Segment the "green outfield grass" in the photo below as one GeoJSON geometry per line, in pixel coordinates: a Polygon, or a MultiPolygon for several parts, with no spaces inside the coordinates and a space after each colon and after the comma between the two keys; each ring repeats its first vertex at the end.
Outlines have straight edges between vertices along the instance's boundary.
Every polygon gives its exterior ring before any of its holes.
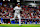
{"type": "Polygon", "coordinates": [[[0,27],[40,27],[40,24],[22,24],[22,26],[19,26],[19,24],[0,24],[0,27]]]}

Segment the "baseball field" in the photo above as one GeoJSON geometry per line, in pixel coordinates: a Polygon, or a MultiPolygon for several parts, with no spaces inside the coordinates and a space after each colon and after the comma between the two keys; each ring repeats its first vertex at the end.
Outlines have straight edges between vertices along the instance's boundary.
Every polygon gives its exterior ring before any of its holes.
{"type": "Polygon", "coordinates": [[[0,24],[0,27],[36,27],[40,27],[40,24],[23,24],[20,26],[18,25],[20,24],[0,24]]]}

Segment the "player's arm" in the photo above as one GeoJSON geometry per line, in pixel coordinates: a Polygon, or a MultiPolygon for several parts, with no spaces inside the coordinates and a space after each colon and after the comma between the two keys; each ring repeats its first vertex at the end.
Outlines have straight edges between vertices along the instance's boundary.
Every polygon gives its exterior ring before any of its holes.
{"type": "Polygon", "coordinates": [[[19,12],[22,14],[22,11],[19,12]]]}
{"type": "Polygon", "coordinates": [[[15,12],[15,8],[14,6],[13,13],[15,12]]]}
{"type": "Polygon", "coordinates": [[[22,14],[22,10],[23,11],[21,7],[20,13],[22,14]]]}
{"type": "Polygon", "coordinates": [[[13,14],[15,11],[16,10],[13,10],[13,14]]]}

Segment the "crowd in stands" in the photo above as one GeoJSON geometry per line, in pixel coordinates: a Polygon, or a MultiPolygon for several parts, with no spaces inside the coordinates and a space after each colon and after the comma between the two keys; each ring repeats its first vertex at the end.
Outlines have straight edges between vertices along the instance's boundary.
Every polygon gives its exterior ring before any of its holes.
{"type": "MultiPolygon", "coordinates": [[[[28,19],[33,18],[38,18],[36,19],[40,18],[40,9],[30,8],[28,8],[28,6],[23,5],[22,10],[23,10],[21,16],[23,18],[30,18],[28,19]]],[[[0,18],[13,18],[14,16],[13,10],[14,8],[13,7],[6,4],[1,6],[0,7],[0,18]]],[[[39,6],[39,8],[40,8],[40,7],[39,6]]]]}
{"type": "Polygon", "coordinates": [[[26,18],[40,18],[40,9],[30,8],[24,8],[28,6],[24,6],[22,9],[24,10],[22,16],[26,18]]]}

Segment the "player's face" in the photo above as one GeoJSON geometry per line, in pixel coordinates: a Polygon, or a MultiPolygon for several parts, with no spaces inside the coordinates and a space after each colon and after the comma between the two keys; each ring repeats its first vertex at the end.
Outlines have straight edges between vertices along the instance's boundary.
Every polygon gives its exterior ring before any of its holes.
{"type": "Polygon", "coordinates": [[[16,5],[19,7],[20,7],[20,5],[16,5]]]}

